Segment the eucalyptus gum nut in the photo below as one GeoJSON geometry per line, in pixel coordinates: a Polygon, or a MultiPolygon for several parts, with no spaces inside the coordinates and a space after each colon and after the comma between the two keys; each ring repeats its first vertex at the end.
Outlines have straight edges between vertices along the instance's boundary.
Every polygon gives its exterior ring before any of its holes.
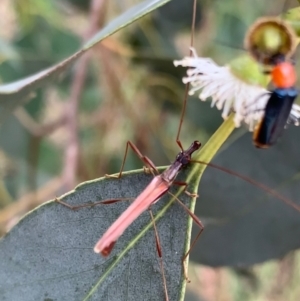
{"type": "Polygon", "coordinates": [[[249,51],[250,55],[260,63],[267,65],[273,65],[277,62],[273,59],[279,56],[283,56],[288,59],[294,53],[297,43],[297,37],[295,32],[293,28],[288,23],[283,20],[279,18],[269,17],[263,17],[265,18],[260,18],[251,26],[246,35],[244,42],[245,48],[249,51]]]}
{"type": "Polygon", "coordinates": [[[263,73],[263,67],[259,64],[251,57],[248,55],[244,55],[242,56],[237,58],[231,61],[229,65],[230,68],[232,73],[238,78],[247,83],[253,85],[258,85],[264,87],[268,84],[270,80],[270,76],[267,75],[263,73]]]}

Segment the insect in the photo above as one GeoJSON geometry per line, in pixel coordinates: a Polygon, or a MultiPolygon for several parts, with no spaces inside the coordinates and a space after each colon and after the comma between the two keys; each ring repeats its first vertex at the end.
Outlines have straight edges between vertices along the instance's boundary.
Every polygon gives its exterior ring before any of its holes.
{"type": "MultiPolygon", "coordinates": [[[[201,147],[201,143],[198,141],[194,141],[187,150],[183,150],[178,153],[174,162],[162,173],[154,177],[153,179],[141,193],[133,202],[107,230],[96,244],[93,250],[97,253],[100,253],[104,256],[108,256],[110,253],[117,240],[136,218],[158,201],[162,196],[168,192],[172,184],[176,184],[182,186],[187,186],[187,184],[183,182],[174,182],[176,177],[182,168],[186,167],[190,163],[192,154],[201,147]]],[[[121,178],[124,165],[129,145],[133,150],[149,167],[158,173],[158,170],[149,158],[142,155],[135,145],[128,141],[123,162],[120,172],[116,178],[121,178]]],[[[157,250],[160,260],[161,269],[163,277],[165,295],[165,299],[169,300],[167,291],[166,282],[164,274],[163,264],[161,259],[162,255],[159,238],[151,210],[150,213],[154,226],[157,250]]],[[[192,217],[201,229],[198,235],[199,237],[204,228],[200,220],[184,205],[178,200],[192,217]]],[[[91,206],[91,204],[85,204],[75,207],[69,205],[58,199],[56,199],[57,202],[72,209],[76,209],[91,206]]],[[[109,204],[115,202],[115,200],[106,200],[108,201],[99,202],[99,204],[109,204]]],[[[190,193],[186,191],[189,196],[197,196],[190,193]]],[[[185,276],[187,271],[184,268],[185,276]]],[[[111,178],[116,176],[107,176],[111,178]]]]}
{"type": "MultiPolygon", "coordinates": [[[[152,181],[149,184],[135,200],[110,227],[96,244],[93,250],[97,253],[100,253],[104,256],[109,255],[115,243],[129,225],[143,212],[148,209],[151,205],[156,203],[169,189],[173,183],[180,170],[190,162],[192,153],[199,149],[201,145],[199,141],[194,141],[188,149],[179,153],[176,157],[175,161],[162,173],[154,177],[152,181]]],[[[136,148],[132,146],[136,153],[142,158],[142,156],[136,148]]],[[[150,167],[158,172],[154,165],[152,163],[150,167]]],[[[149,160],[145,161],[149,164],[149,160]]]]}
{"type": "Polygon", "coordinates": [[[253,141],[255,146],[259,148],[267,148],[276,143],[277,140],[282,133],[287,122],[294,102],[298,95],[298,91],[294,86],[297,78],[294,66],[283,58],[281,57],[277,62],[271,72],[272,82],[276,88],[272,92],[264,110],[264,115],[262,119],[256,127],[253,134],[253,141]]]}
{"type": "Polygon", "coordinates": [[[226,119],[231,111],[235,112],[234,122],[238,128],[243,120],[251,132],[257,124],[253,139],[257,147],[267,147],[275,142],[280,134],[286,121],[298,124],[300,106],[293,103],[297,95],[297,91],[294,87],[296,79],[296,73],[294,67],[288,60],[295,51],[297,38],[294,29],[287,23],[273,17],[264,17],[257,20],[250,28],[245,36],[244,44],[245,48],[250,55],[233,60],[228,67],[220,67],[209,58],[199,57],[194,48],[192,55],[185,57],[181,60],[174,61],[175,66],[189,67],[183,81],[185,83],[190,83],[192,87],[189,92],[191,96],[198,90],[201,101],[211,97],[213,107],[215,104],[218,109],[223,109],[222,117],[226,119]],[[275,87],[274,91],[270,92],[260,86],[265,85],[268,79],[261,73],[262,65],[272,67],[272,81],[275,87]],[[246,68],[251,69],[252,78],[247,76],[246,68]],[[256,107],[249,112],[248,107],[256,107]],[[258,120],[262,120],[261,125],[258,125],[258,120]],[[266,110],[266,115],[263,119],[263,114],[266,110]],[[244,70],[245,74],[239,71],[244,70]]]}
{"type": "MultiPolygon", "coordinates": [[[[253,140],[255,146],[259,148],[267,148],[275,143],[282,133],[284,128],[288,121],[293,121],[290,117],[294,102],[298,95],[298,91],[294,88],[297,78],[296,71],[290,59],[296,48],[296,42],[297,38],[294,29],[286,22],[278,18],[260,18],[252,25],[246,34],[244,44],[250,55],[260,64],[271,67],[271,70],[264,73],[270,73],[272,82],[275,88],[270,93],[270,95],[263,109],[264,115],[254,129],[253,140]]],[[[256,102],[259,102],[259,97],[256,102]]]]}

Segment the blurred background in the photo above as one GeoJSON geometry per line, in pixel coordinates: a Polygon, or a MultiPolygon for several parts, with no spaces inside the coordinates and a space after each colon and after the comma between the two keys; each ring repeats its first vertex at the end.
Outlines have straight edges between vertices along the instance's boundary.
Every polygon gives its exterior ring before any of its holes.
{"type": "MultiPolygon", "coordinates": [[[[72,189],[79,183],[119,171],[124,153],[126,141],[131,141],[158,166],[167,165],[173,160],[178,148],[175,142],[184,95],[182,80],[186,70],[173,67],[173,60],[181,58],[189,53],[193,0],[174,0],[166,5],[108,38],[91,50],[59,79],[38,90],[13,113],[7,115],[1,120],[0,137],[0,234],[4,234],[28,211],[43,203],[72,189]]],[[[49,1],[29,0],[0,0],[0,82],[6,83],[25,77],[52,65],[74,53],[95,30],[90,21],[95,10],[91,9],[92,1],[80,0],[49,1]]],[[[286,250],[264,258],[281,257],[264,263],[262,258],[257,259],[257,265],[217,264],[208,264],[213,266],[228,265],[235,268],[208,267],[198,264],[210,262],[193,257],[199,263],[190,265],[190,276],[192,283],[188,285],[186,300],[300,300],[300,289],[299,254],[295,251],[287,252],[299,247],[299,243],[287,246],[286,250]]],[[[260,16],[277,15],[289,8],[297,6],[297,1],[226,0],[197,1],[197,18],[194,44],[199,56],[211,57],[217,63],[223,65],[244,52],[243,39],[248,27],[260,16]]],[[[257,152],[252,145],[250,133],[242,128],[236,130],[219,154],[217,159],[219,164],[248,175],[258,181],[276,188],[296,175],[300,166],[297,162],[298,142],[293,139],[298,129],[289,129],[281,142],[268,153],[257,152]],[[275,155],[283,159],[280,171],[271,173],[275,178],[256,172],[264,161],[266,169],[274,164],[275,155]],[[236,160],[237,156],[241,157],[241,162],[236,160]]],[[[221,113],[215,108],[211,109],[209,103],[190,96],[180,138],[185,147],[195,138],[204,144],[222,123],[221,113]]],[[[98,13],[98,29],[137,2],[132,0],[104,2],[98,13]]],[[[223,182],[226,187],[219,186],[219,196],[225,195],[233,196],[232,189],[225,191],[233,180],[227,175],[215,173],[207,176],[206,192],[199,189],[201,195],[214,191],[216,186],[223,182]],[[212,184],[212,177],[216,182],[212,184]]],[[[129,154],[125,170],[141,168],[143,164],[133,155],[129,154]]],[[[291,199],[298,197],[297,190],[289,190],[291,199]]],[[[262,213],[262,209],[257,205],[255,209],[262,213]]],[[[295,180],[292,187],[298,188],[295,180]]]]}

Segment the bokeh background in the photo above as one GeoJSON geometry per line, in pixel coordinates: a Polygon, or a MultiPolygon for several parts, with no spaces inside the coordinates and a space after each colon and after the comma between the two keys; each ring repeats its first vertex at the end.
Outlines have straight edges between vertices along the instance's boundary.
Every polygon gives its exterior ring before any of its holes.
{"type": "MultiPolygon", "coordinates": [[[[127,140],[131,141],[158,166],[170,164],[178,150],[175,140],[184,97],[184,87],[181,80],[186,70],[173,67],[173,60],[187,55],[191,36],[192,0],[173,0],[168,4],[107,39],[98,45],[57,80],[38,90],[12,114],[6,114],[1,122],[0,135],[0,233],[4,234],[16,223],[21,216],[38,205],[72,189],[79,183],[118,171],[121,165],[127,140]]],[[[0,82],[6,83],[25,77],[52,65],[72,54],[92,33],[90,21],[96,11],[91,8],[92,1],[78,0],[61,1],[17,0],[0,0],[0,82]]],[[[298,251],[284,251],[280,259],[265,262],[260,258],[257,265],[244,265],[231,267],[211,267],[191,263],[190,276],[192,283],[188,285],[186,300],[299,300],[300,261],[298,251]]],[[[225,64],[243,53],[243,39],[248,27],[260,16],[275,15],[297,5],[297,1],[222,0],[206,1],[197,1],[197,18],[194,44],[199,56],[210,57],[219,64],[225,64]]],[[[218,156],[219,163],[242,173],[246,173],[256,180],[276,188],[279,180],[267,182],[268,176],[257,172],[261,168],[268,168],[275,159],[264,167],[259,163],[251,164],[251,158],[258,158],[264,162],[270,156],[266,152],[261,158],[251,144],[251,135],[242,127],[234,133],[218,156]],[[242,160],[235,163],[237,156],[242,160]]],[[[189,97],[184,123],[180,138],[185,147],[195,138],[205,143],[222,123],[219,110],[210,108],[210,103],[189,97]]],[[[289,129],[283,140],[272,151],[281,158],[289,157],[289,161],[281,164],[294,167],[293,176],[298,169],[296,136],[299,129],[289,129]],[[287,148],[294,155],[287,154],[287,148]]],[[[137,2],[132,0],[120,1],[105,1],[98,13],[98,28],[137,2]]],[[[217,175],[221,178],[216,182],[208,181],[205,186],[210,192],[220,188],[219,195],[234,196],[234,188],[218,184],[232,182],[229,175],[217,175]]],[[[129,154],[125,170],[141,168],[142,164],[134,155],[129,154]]],[[[279,171],[280,183],[288,181],[290,177],[283,165],[279,171]]],[[[297,182],[293,182],[294,188],[289,197],[297,198],[297,182]]],[[[262,214],[262,208],[254,205],[255,209],[262,214]]],[[[299,244],[294,244],[289,249],[296,249],[299,244]]],[[[208,179],[218,177],[214,175],[207,175],[208,179]]]]}

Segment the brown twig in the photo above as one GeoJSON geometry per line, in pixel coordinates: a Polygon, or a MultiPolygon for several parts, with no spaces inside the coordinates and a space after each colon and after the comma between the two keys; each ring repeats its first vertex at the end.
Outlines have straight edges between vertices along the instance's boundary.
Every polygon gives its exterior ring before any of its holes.
{"type": "MultiPolygon", "coordinates": [[[[71,95],[66,109],[67,119],[67,124],[66,126],[69,133],[69,137],[65,152],[63,179],[66,190],[68,190],[75,186],[76,182],[76,176],[78,165],[79,151],[78,128],[78,110],[80,99],[83,89],[87,71],[87,67],[90,56],[90,52],[81,57],[77,64],[73,82],[71,88],[71,95]]],[[[83,39],[86,40],[92,36],[103,24],[104,17],[106,9],[106,0],[94,0],[91,2],[90,17],[90,24],[83,39]]]]}

